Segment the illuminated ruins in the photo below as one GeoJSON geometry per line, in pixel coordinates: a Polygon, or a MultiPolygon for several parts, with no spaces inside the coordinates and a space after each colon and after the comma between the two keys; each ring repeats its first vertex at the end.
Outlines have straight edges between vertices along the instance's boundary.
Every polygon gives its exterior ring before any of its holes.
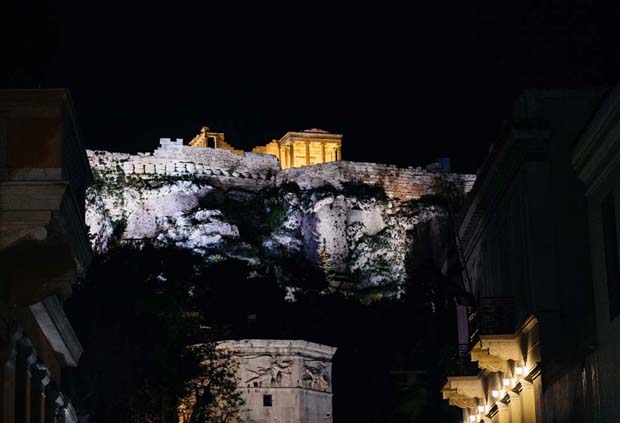
{"type": "MultiPolygon", "coordinates": [[[[342,135],[330,133],[320,129],[314,128],[297,132],[288,132],[278,140],[274,140],[263,146],[258,146],[252,149],[252,153],[268,154],[276,157],[280,162],[282,169],[292,168],[337,161],[342,160],[341,145],[342,135]]],[[[198,135],[188,143],[193,147],[204,147],[227,150],[235,154],[242,155],[246,152],[236,149],[226,141],[224,133],[211,131],[206,125],[198,135]]]]}

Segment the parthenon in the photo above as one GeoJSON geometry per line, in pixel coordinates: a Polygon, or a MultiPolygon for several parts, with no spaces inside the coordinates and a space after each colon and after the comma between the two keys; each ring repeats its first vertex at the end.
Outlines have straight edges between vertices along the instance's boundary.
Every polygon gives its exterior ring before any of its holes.
{"type": "MultiPolygon", "coordinates": [[[[251,152],[273,155],[279,159],[282,169],[305,166],[341,160],[341,145],[342,135],[314,128],[297,132],[288,132],[278,140],[273,140],[266,145],[253,148],[251,152]]],[[[200,133],[189,142],[190,147],[207,147],[225,149],[239,155],[245,154],[243,150],[236,149],[225,141],[224,133],[214,132],[205,126],[200,133]]]]}

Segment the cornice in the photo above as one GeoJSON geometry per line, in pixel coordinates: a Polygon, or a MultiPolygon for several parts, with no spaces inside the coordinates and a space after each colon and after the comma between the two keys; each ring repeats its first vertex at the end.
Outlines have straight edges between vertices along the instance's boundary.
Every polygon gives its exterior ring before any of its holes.
{"type": "Polygon", "coordinates": [[[83,349],[74,331],[65,314],[60,301],[56,296],[53,295],[40,302],[30,306],[30,310],[53,349],[62,357],[63,364],[67,366],[76,366],[83,351],[83,349]]]}
{"type": "Polygon", "coordinates": [[[620,84],[618,84],[609,94],[588,125],[581,136],[575,144],[572,150],[572,159],[573,165],[579,176],[587,183],[587,179],[592,176],[593,164],[601,158],[606,158],[600,154],[601,146],[605,141],[609,139],[610,131],[614,131],[614,126],[618,126],[617,121],[620,116],[620,84]]]}
{"type": "Polygon", "coordinates": [[[546,154],[547,147],[544,143],[550,136],[550,131],[545,129],[534,129],[532,130],[513,130],[510,138],[502,145],[498,147],[499,151],[493,153],[485,164],[468,196],[466,204],[461,215],[459,227],[459,237],[461,241],[464,257],[468,257],[483,228],[483,223],[488,215],[494,210],[509,188],[511,183],[525,162],[529,160],[536,161],[546,154]]]}

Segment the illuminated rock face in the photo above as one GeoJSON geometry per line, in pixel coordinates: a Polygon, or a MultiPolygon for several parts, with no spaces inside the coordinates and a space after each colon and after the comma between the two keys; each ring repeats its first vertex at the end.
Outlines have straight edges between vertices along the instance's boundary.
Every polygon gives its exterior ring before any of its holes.
{"type": "Polygon", "coordinates": [[[240,412],[240,421],[248,423],[271,423],[275,422],[298,423],[332,422],[332,367],[331,360],[337,348],[299,340],[257,340],[225,341],[218,346],[231,352],[238,364],[237,374],[238,388],[246,402],[240,412]]]}
{"type": "Polygon", "coordinates": [[[159,149],[151,154],[135,155],[89,151],[88,155],[96,181],[88,193],[86,218],[94,248],[101,254],[117,243],[152,243],[158,246],[173,246],[187,249],[204,256],[206,260],[240,259],[257,268],[273,268],[281,284],[294,293],[301,274],[293,268],[287,268],[281,263],[301,260],[324,270],[333,285],[345,289],[380,287],[385,296],[399,295],[407,278],[407,264],[419,225],[435,228],[442,228],[447,218],[446,210],[429,198],[448,188],[462,193],[470,189],[474,178],[469,175],[427,173],[418,168],[403,168],[371,163],[335,162],[280,171],[276,158],[267,155],[248,153],[241,155],[221,149],[189,147],[165,140],[159,149]]]}

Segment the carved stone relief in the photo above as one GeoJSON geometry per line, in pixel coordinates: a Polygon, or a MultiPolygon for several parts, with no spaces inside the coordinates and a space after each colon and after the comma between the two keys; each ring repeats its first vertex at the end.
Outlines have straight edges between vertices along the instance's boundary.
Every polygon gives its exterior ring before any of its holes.
{"type": "Polygon", "coordinates": [[[252,357],[254,368],[246,368],[246,373],[244,383],[247,387],[268,387],[291,386],[291,379],[292,361],[282,358],[278,355],[266,354],[252,357]]]}
{"type": "Polygon", "coordinates": [[[306,361],[304,362],[302,379],[304,387],[314,389],[326,391],[329,390],[331,381],[331,376],[325,364],[319,361],[306,361]]]}

